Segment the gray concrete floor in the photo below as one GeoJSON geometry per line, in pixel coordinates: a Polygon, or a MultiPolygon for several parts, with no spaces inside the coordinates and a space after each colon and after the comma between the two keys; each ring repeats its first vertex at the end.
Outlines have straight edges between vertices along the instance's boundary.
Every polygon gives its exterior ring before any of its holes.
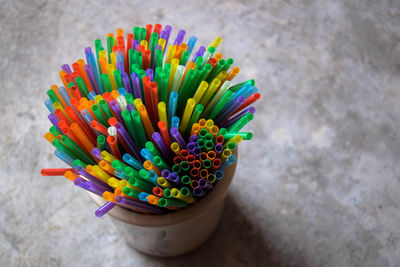
{"type": "Polygon", "coordinates": [[[400,139],[398,134],[400,117],[400,1],[254,1],[247,3],[240,1],[195,2],[181,1],[57,1],[36,0],[32,1],[1,1],[0,14],[0,145],[0,266],[165,266],[384,266],[400,266],[400,139]],[[173,259],[161,259],[145,256],[128,247],[107,216],[101,219],[94,217],[95,206],[86,194],[61,177],[40,177],[40,168],[63,166],[52,154],[53,149],[42,137],[50,125],[47,119],[47,111],[43,104],[46,90],[53,84],[60,84],[58,77],[59,67],[84,56],[83,48],[97,38],[102,38],[119,27],[130,31],[133,26],[157,22],[173,25],[175,30],[182,28],[197,36],[202,44],[209,44],[218,34],[225,39],[220,48],[225,56],[232,57],[242,70],[236,81],[254,78],[264,98],[257,105],[256,119],[246,128],[255,133],[254,141],[241,145],[239,167],[228,197],[222,220],[214,236],[195,252],[173,259]]]}

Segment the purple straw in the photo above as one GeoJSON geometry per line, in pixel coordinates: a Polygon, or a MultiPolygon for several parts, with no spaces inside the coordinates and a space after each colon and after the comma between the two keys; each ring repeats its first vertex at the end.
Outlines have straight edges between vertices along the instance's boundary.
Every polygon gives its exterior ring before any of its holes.
{"type": "Polygon", "coordinates": [[[143,100],[141,93],[140,83],[138,74],[134,73],[132,73],[131,76],[132,84],[134,92],[134,98],[141,98],[143,100]]]}
{"type": "Polygon", "coordinates": [[[128,104],[126,107],[127,111],[130,113],[135,110],[135,109],[133,104],[128,104]]]}
{"type": "Polygon", "coordinates": [[[161,176],[165,178],[169,176],[170,172],[169,170],[165,169],[161,171],[161,176]]]}
{"type": "Polygon", "coordinates": [[[178,143],[181,149],[186,149],[186,144],[184,140],[179,132],[177,128],[173,127],[170,130],[170,132],[173,137],[178,143]]]}
{"type": "Polygon", "coordinates": [[[223,149],[224,149],[222,144],[219,143],[215,145],[214,150],[216,152],[217,156],[221,153],[222,153],[223,149]]]}
{"type": "Polygon", "coordinates": [[[182,29],[180,30],[179,31],[176,38],[174,42],[175,43],[173,44],[178,46],[182,43],[186,33],[185,30],[182,29]]]}
{"type": "Polygon", "coordinates": [[[165,47],[167,47],[169,40],[172,29],[173,28],[169,25],[166,25],[164,29],[165,34],[165,38],[164,39],[166,40],[165,47]]]}
{"type": "Polygon", "coordinates": [[[232,105],[226,105],[218,115],[217,114],[216,124],[220,124],[219,123],[224,121],[225,120],[238,108],[246,101],[246,98],[242,96],[239,96],[232,105]]]}
{"type": "Polygon", "coordinates": [[[109,103],[110,108],[112,109],[118,120],[118,121],[122,122],[123,120],[121,116],[121,112],[119,108],[118,104],[115,100],[111,100],[109,103]]]}
{"type": "Polygon", "coordinates": [[[171,173],[167,176],[169,177],[164,177],[168,180],[173,182],[177,184],[181,184],[181,181],[179,176],[175,173],[171,173]]]}
{"type": "Polygon", "coordinates": [[[150,68],[145,71],[147,77],[148,76],[149,76],[151,81],[153,81],[154,75],[154,70],[150,68]]]}
{"type": "Polygon", "coordinates": [[[67,74],[71,74],[72,73],[69,65],[67,64],[65,64],[61,66],[61,69],[65,71],[67,74]]]}
{"type": "Polygon", "coordinates": [[[95,216],[97,217],[101,217],[105,215],[107,213],[113,208],[117,205],[116,204],[112,202],[110,202],[110,201],[106,203],[95,211],[95,216]]]}
{"type": "Polygon", "coordinates": [[[74,184],[84,189],[100,196],[102,196],[105,190],[101,187],[99,185],[95,184],[90,181],[86,181],[81,178],[82,177],[78,177],[74,180],[74,184]]]}
{"type": "Polygon", "coordinates": [[[204,190],[198,187],[194,189],[193,190],[193,195],[198,198],[201,198],[205,196],[206,194],[204,190]]]}
{"type": "Polygon", "coordinates": [[[84,168],[80,166],[76,166],[75,168],[74,166],[74,171],[85,178],[89,180],[93,183],[99,185],[102,190],[107,191],[113,191],[112,187],[107,184],[101,180],[87,172],[84,168]]]}
{"type": "Polygon", "coordinates": [[[202,152],[201,148],[197,147],[196,146],[193,150],[193,154],[197,157],[200,156],[200,155],[202,152]]]}
{"type": "Polygon", "coordinates": [[[154,140],[161,152],[163,156],[163,157],[167,159],[172,157],[170,150],[167,147],[161,136],[161,134],[157,132],[154,132],[152,135],[153,140],[154,140]]]}
{"type": "Polygon", "coordinates": [[[138,50],[139,42],[138,40],[133,40],[132,43],[132,48],[137,51],[138,50]]]}
{"type": "Polygon", "coordinates": [[[121,77],[124,87],[128,93],[132,94],[132,89],[130,83],[128,74],[124,72],[124,73],[121,74],[121,77]]]}
{"type": "Polygon", "coordinates": [[[198,136],[197,135],[193,135],[190,137],[190,141],[193,142],[197,144],[198,138],[198,136]]]}
{"type": "Polygon", "coordinates": [[[86,64],[84,67],[85,70],[88,76],[89,80],[90,83],[92,87],[96,94],[96,95],[100,95],[101,93],[97,83],[91,67],[89,64],[86,64]]]}
{"type": "Polygon", "coordinates": [[[250,113],[254,114],[256,111],[255,107],[254,106],[250,106],[241,112],[230,118],[225,121],[221,124],[221,127],[227,128],[232,125],[242,117],[246,115],[248,114],[246,113],[250,113]]]}
{"type": "Polygon", "coordinates": [[[101,153],[100,148],[99,150],[96,146],[95,148],[93,148],[91,152],[93,156],[94,156],[101,161],[102,160],[104,159],[101,157],[101,153]]]}
{"type": "Polygon", "coordinates": [[[199,181],[199,187],[202,189],[207,190],[211,190],[213,187],[213,185],[208,183],[206,179],[202,178],[199,181]]]}
{"type": "Polygon", "coordinates": [[[133,154],[136,158],[137,159],[142,161],[143,163],[143,159],[138,149],[129,135],[121,123],[120,124],[119,122],[114,125],[117,129],[117,131],[119,135],[123,140],[126,145],[127,145],[129,150],[130,150],[129,153],[133,154]]]}
{"type": "Polygon", "coordinates": [[[60,128],[58,126],[58,122],[60,121],[56,115],[52,113],[51,112],[48,116],[48,118],[55,127],[61,132],[62,132],[60,128]]]}

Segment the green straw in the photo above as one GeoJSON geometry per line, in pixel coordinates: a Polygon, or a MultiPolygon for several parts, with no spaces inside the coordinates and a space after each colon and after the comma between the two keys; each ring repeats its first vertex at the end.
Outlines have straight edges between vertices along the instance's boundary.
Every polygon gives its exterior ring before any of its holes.
{"type": "Polygon", "coordinates": [[[134,40],[140,41],[139,40],[139,30],[140,28],[136,26],[132,28],[134,29],[133,30],[134,40]]]}
{"type": "Polygon", "coordinates": [[[210,74],[207,79],[208,82],[210,82],[221,72],[223,68],[226,63],[227,62],[223,59],[222,59],[220,60],[219,60],[217,64],[214,68],[210,74]]]}
{"type": "Polygon", "coordinates": [[[209,169],[212,165],[212,161],[207,159],[208,160],[204,160],[203,162],[203,166],[205,169],[209,169]]]}
{"type": "MultiPolygon", "coordinates": [[[[158,205],[161,207],[176,207],[183,208],[188,206],[189,205],[185,202],[177,199],[172,199],[160,198],[158,202],[158,205]]],[[[165,192],[166,188],[164,191],[165,192]]],[[[170,196],[170,193],[169,194],[170,196]]]]}
{"type": "Polygon", "coordinates": [[[172,172],[176,173],[177,174],[181,171],[181,167],[178,165],[174,164],[172,167],[172,172]]]}
{"type": "Polygon", "coordinates": [[[68,147],[72,150],[73,150],[76,155],[82,160],[91,164],[96,164],[96,162],[91,158],[89,154],[88,154],[78,145],[71,139],[66,135],[63,135],[61,139],[62,142],[68,147]]]}
{"type": "Polygon", "coordinates": [[[121,171],[122,172],[126,167],[130,167],[129,166],[117,159],[113,160],[111,164],[113,168],[121,171]]]}
{"type": "Polygon", "coordinates": [[[227,133],[223,135],[224,139],[225,140],[229,140],[236,136],[236,135],[240,135],[243,139],[244,140],[251,140],[253,137],[253,133],[249,132],[227,132],[227,133]]]}
{"type": "Polygon", "coordinates": [[[103,135],[99,135],[97,138],[97,148],[101,151],[105,150],[104,149],[104,145],[106,140],[106,137],[103,135]]]}
{"type": "Polygon", "coordinates": [[[220,128],[218,134],[218,135],[222,135],[223,136],[227,133],[227,129],[225,128],[220,128]]]}
{"type": "Polygon", "coordinates": [[[131,113],[131,115],[133,119],[134,128],[136,129],[138,135],[137,139],[138,139],[140,143],[140,147],[143,148],[145,145],[145,141],[146,143],[147,139],[143,125],[139,114],[137,110],[133,110],[131,113]]]}
{"type": "Polygon", "coordinates": [[[107,103],[104,99],[103,99],[99,101],[98,105],[99,105],[101,110],[107,121],[111,118],[114,117],[107,103]]]}
{"type": "Polygon", "coordinates": [[[155,55],[155,68],[156,70],[158,66],[159,67],[162,68],[163,54],[162,50],[160,49],[158,50],[156,50],[155,55]]]}
{"type": "Polygon", "coordinates": [[[186,185],[189,185],[191,181],[191,178],[187,175],[185,175],[181,177],[181,182],[186,185]]]}
{"type": "Polygon", "coordinates": [[[108,36],[106,40],[107,44],[107,50],[108,60],[108,64],[111,64],[111,53],[113,52],[112,49],[114,41],[114,37],[110,36],[108,36]]]}
{"type": "Polygon", "coordinates": [[[182,170],[187,171],[190,169],[190,164],[186,161],[182,161],[182,163],[180,165],[182,170]]]}
{"type": "Polygon", "coordinates": [[[131,167],[127,166],[129,167],[125,167],[123,170],[123,174],[124,174],[129,177],[137,177],[139,176],[139,172],[131,167]]]}
{"type": "Polygon", "coordinates": [[[139,194],[140,192],[128,187],[124,187],[123,190],[123,192],[124,194],[134,198],[139,199],[139,194]]]}
{"type": "Polygon", "coordinates": [[[153,61],[154,63],[155,58],[155,46],[157,45],[158,37],[158,33],[155,32],[151,33],[151,34],[149,42],[149,47],[148,45],[150,52],[151,50],[151,66],[153,61]]]}
{"type": "Polygon", "coordinates": [[[179,65],[186,66],[187,60],[189,59],[190,55],[190,54],[186,49],[182,54],[179,65]]]}
{"type": "Polygon", "coordinates": [[[56,138],[58,135],[62,135],[62,134],[54,125],[50,127],[49,132],[55,136],[56,138]]]}
{"type": "Polygon", "coordinates": [[[171,198],[172,197],[171,194],[171,189],[167,188],[166,187],[163,191],[163,196],[167,198],[171,198]]]}
{"type": "Polygon", "coordinates": [[[230,150],[231,151],[232,151],[236,148],[236,144],[233,142],[229,142],[226,146],[226,148],[230,150]]]}
{"type": "Polygon", "coordinates": [[[125,98],[127,102],[127,104],[132,104],[133,106],[134,99],[132,95],[133,94],[127,93],[125,96],[125,98]]]}
{"type": "Polygon", "coordinates": [[[222,67],[221,71],[226,71],[231,67],[229,66],[233,65],[234,61],[232,58],[228,58],[226,61],[226,64],[222,67]]]}
{"type": "Polygon", "coordinates": [[[199,136],[198,134],[199,138],[204,138],[207,134],[208,133],[207,129],[204,128],[199,131],[199,136]]]}
{"type": "Polygon", "coordinates": [[[117,88],[117,89],[122,88],[124,88],[121,77],[121,71],[119,69],[115,69],[117,70],[114,70],[113,74],[116,82],[117,88]]]}
{"type": "Polygon", "coordinates": [[[110,92],[112,91],[112,87],[110,82],[108,74],[104,73],[102,74],[101,75],[101,80],[103,87],[105,90],[105,92],[110,92]]]}
{"type": "Polygon", "coordinates": [[[51,90],[51,89],[47,91],[47,94],[52,102],[54,103],[59,102],[61,103],[53,90],[51,90]]]}
{"type": "Polygon", "coordinates": [[[76,159],[77,157],[77,155],[75,154],[67,147],[60,141],[57,138],[53,140],[52,143],[56,148],[62,152],[63,152],[73,159],[76,159]]]}
{"type": "Polygon", "coordinates": [[[169,166],[162,160],[160,156],[154,156],[154,164],[159,168],[163,170],[164,169],[169,169],[169,166]]]}
{"type": "Polygon", "coordinates": [[[228,130],[229,132],[233,132],[240,131],[248,122],[254,118],[254,115],[252,113],[248,113],[248,114],[239,119],[239,120],[229,127],[228,130]]]}
{"type": "Polygon", "coordinates": [[[215,118],[221,111],[226,105],[232,97],[233,95],[234,94],[230,91],[229,91],[225,93],[220,102],[218,102],[218,103],[209,115],[208,118],[214,120],[215,118]]]}
{"type": "Polygon", "coordinates": [[[208,151],[214,148],[214,142],[209,140],[205,142],[205,147],[207,151],[208,151]]]}
{"type": "Polygon", "coordinates": [[[149,178],[149,174],[147,170],[143,169],[142,169],[137,173],[139,173],[139,177],[138,178],[143,182],[145,182],[151,185],[154,185],[153,181],[149,178]]]}
{"type": "Polygon", "coordinates": [[[78,76],[75,80],[76,83],[80,91],[82,92],[83,96],[87,98],[89,93],[89,91],[82,77],[80,76],[78,76]]]}
{"type": "Polygon", "coordinates": [[[126,128],[128,131],[130,135],[133,139],[134,143],[138,144],[139,143],[137,139],[138,134],[137,133],[135,130],[135,129],[132,118],[129,112],[130,111],[125,110],[121,112],[121,116],[122,116],[124,123],[125,121],[126,128]]]}
{"type": "Polygon", "coordinates": [[[73,165],[74,167],[79,166],[84,167],[82,168],[87,168],[85,167],[89,164],[87,164],[82,161],[78,159],[77,159],[73,161],[73,165]]]}
{"type": "Polygon", "coordinates": [[[205,136],[205,140],[208,141],[209,140],[213,140],[213,135],[211,133],[207,133],[205,136]]]}
{"type": "Polygon", "coordinates": [[[149,184],[139,180],[139,179],[132,177],[130,177],[129,180],[129,184],[130,184],[135,187],[139,188],[144,191],[150,193],[152,193],[152,190],[153,186],[149,184]]]}
{"type": "Polygon", "coordinates": [[[102,124],[103,126],[107,127],[108,125],[107,121],[105,120],[101,111],[99,107],[99,105],[95,104],[93,105],[92,105],[91,109],[93,112],[98,122],[102,124]]]}
{"type": "Polygon", "coordinates": [[[197,142],[197,146],[200,148],[204,148],[205,144],[205,143],[204,139],[200,138],[199,138],[197,142]]]}
{"type": "Polygon", "coordinates": [[[153,157],[157,156],[161,158],[161,155],[155,147],[153,143],[151,141],[147,141],[145,144],[145,146],[148,150],[153,156],[153,157]]]}

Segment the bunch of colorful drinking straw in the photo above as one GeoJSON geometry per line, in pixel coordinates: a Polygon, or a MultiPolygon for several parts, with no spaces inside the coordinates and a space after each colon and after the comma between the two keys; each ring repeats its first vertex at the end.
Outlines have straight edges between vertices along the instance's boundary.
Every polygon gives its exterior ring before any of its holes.
{"type": "Polygon", "coordinates": [[[254,117],[255,109],[251,104],[261,97],[252,79],[232,86],[231,81],[240,71],[238,67],[229,68],[235,63],[231,58],[225,59],[215,50],[223,40],[218,36],[208,47],[201,46],[193,53],[197,38],[193,36],[184,44],[186,32],[180,29],[172,44],[168,45],[172,29],[170,25],[147,25],[143,27],[136,27],[124,37],[123,29],[117,29],[116,36],[108,33],[105,50],[101,40],[95,40],[95,52],[89,47],[85,48],[86,63],[82,58],[72,64],[72,70],[68,64],[62,65],[59,73],[63,86],[53,85],[47,92],[49,98],[44,102],[50,112],[48,117],[52,124],[45,137],[56,149],[54,154],[71,167],[60,169],[42,169],[42,175],[47,176],[63,175],[77,186],[103,197],[107,202],[94,213],[100,217],[117,205],[136,212],[147,214],[161,214],[185,208],[205,196],[224,175],[224,168],[237,161],[232,152],[240,141],[252,139],[252,132],[238,132],[254,117]]]}

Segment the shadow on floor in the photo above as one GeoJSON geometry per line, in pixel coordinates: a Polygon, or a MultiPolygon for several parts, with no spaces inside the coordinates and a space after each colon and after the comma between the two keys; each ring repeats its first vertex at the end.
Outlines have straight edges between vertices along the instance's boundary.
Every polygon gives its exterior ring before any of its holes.
{"type": "MultiPolygon", "coordinates": [[[[220,223],[212,237],[197,249],[184,255],[172,258],[153,258],[153,260],[159,264],[167,266],[171,265],[180,266],[250,266],[279,266],[286,265],[282,263],[283,256],[276,253],[277,249],[274,248],[274,244],[268,244],[262,239],[265,234],[261,234],[261,229],[257,226],[252,224],[242,212],[233,198],[229,194],[226,200],[223,214],[220,223]]],[[[269,228],[266,224],[265,229],[269,228]]]]}

